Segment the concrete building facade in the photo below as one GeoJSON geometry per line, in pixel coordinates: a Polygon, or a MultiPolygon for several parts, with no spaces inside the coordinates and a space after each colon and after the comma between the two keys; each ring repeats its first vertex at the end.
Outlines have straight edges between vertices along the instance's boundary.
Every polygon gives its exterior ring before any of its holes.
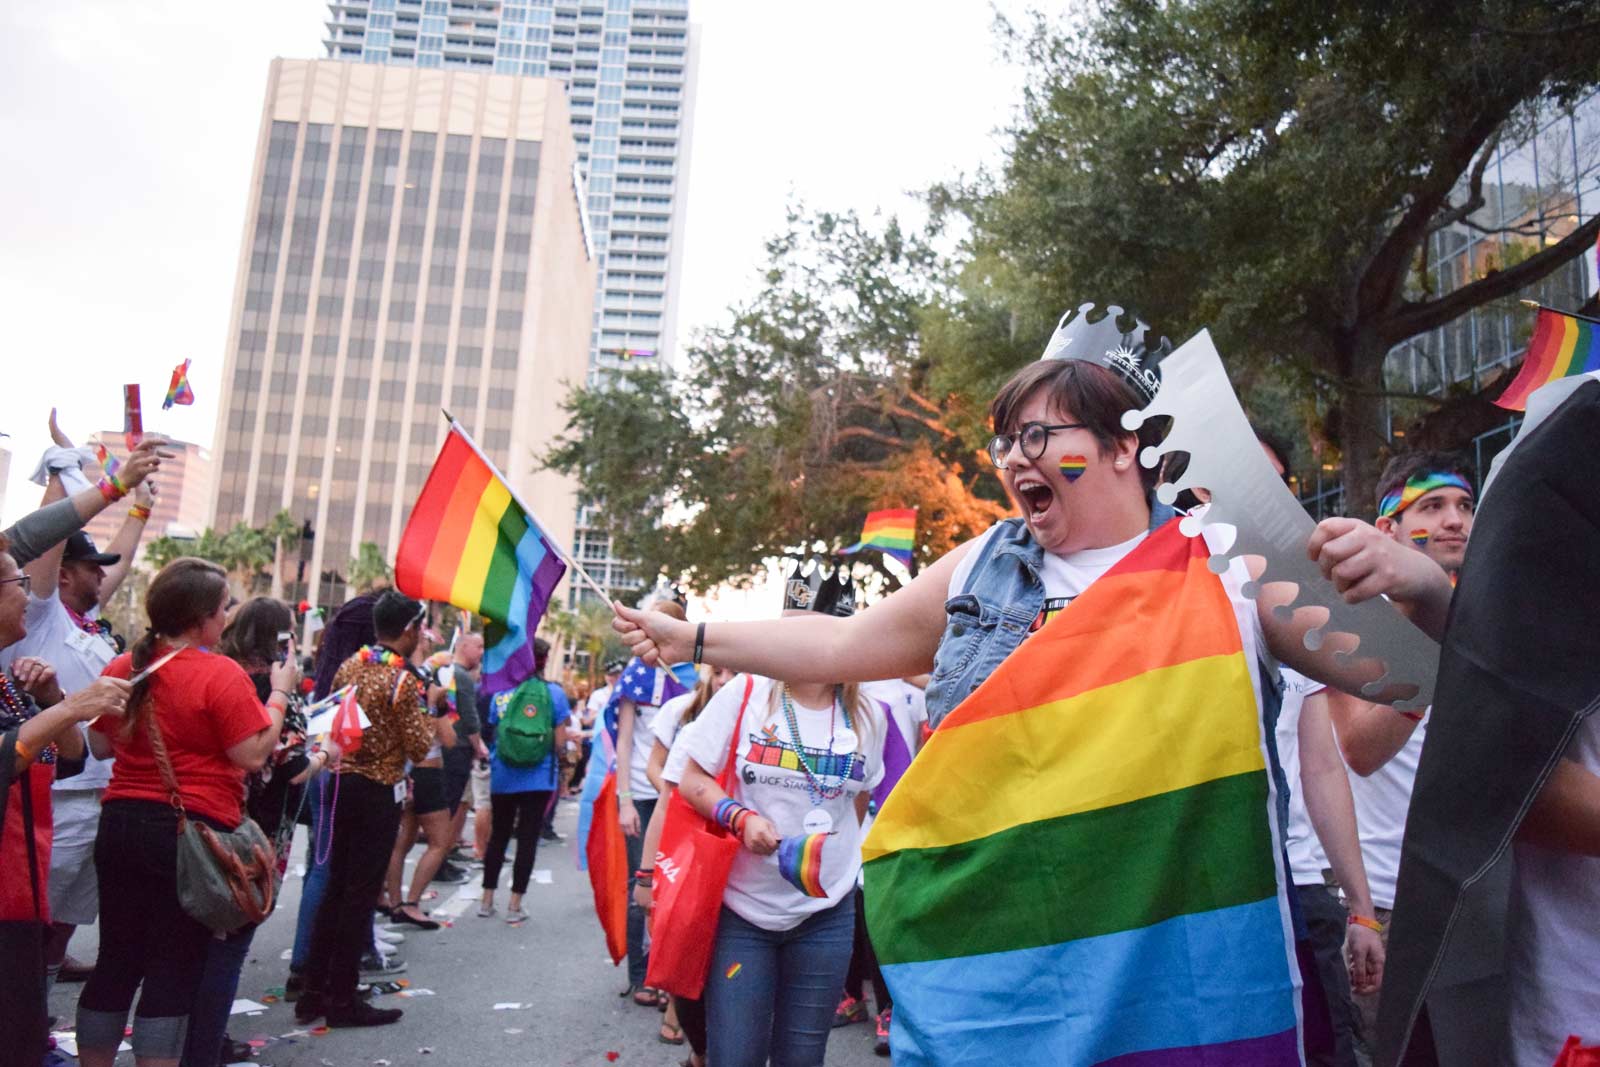
{"type": "Polygon", "coordinates": [[[557,539],[570,546],[578,498],[571,480],[536,468],[538,454],[563,425],[559,404],[586,373],[595,273],[572,126],[558,81],[479,72],[279,59],[270,69],[236,283],[224,374],[226,399],[215,442],[214,528],[263,523],[282,508],[316,531],[310,572],[321,576],[309,599],[336,604],[344,597],[344,571],[361,542],[375,542],[390,559],[446,429],[442,408],[459,419],[557,539]]]}

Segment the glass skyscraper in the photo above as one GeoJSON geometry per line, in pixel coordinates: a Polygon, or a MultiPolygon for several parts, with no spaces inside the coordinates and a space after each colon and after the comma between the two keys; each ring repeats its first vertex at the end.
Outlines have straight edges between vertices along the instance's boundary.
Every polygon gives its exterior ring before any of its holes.
{"type": "Polygon", "coordinates": [[[226,398],[216,437],[213,528],[263,524],[282,509],[315,532],[308,584],[290,592],[326,605],[343,602],[348,564],[362,542],[375,542],[389,561],[444,436],[446,408],[464,425],[554,536],[570,546],[578,507],[577,485],[537,466],[537,456],[563,424],[560,401],[586,374],[595,275],[570,120],[558,81],[471,71],[396,69],[318,60],[277,60],[271,65],[238,272],[224,375],[226,398]]]}
{"type": "MultiPolygon", "coordinates": [[[[595,249],[598,283],[589,337],[589,381],[598,381],[640,364],[672,367],[698,51],[698,29],[689,23],[688,0],[330,0],[324,43],[329,58],[353,62],[553,77],[565,83],[595,249]]],[[[606,587],[627,593],[642,584],[614,555],[597,506],[580,508],[572,549],[591,574],[606,587]]],[[[585,585],[570,585],[569,599],[598,599],[585,585]]]]}

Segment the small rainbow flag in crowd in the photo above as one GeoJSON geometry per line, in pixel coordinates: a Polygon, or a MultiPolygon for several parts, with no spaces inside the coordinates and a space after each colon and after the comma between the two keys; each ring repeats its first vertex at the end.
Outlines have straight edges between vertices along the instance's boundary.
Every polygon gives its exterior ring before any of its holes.
{"type": "Polygon", "coordinates": [[[1088,464],[1087,457],[1080,455],[1066,455],[1061,458],[1059,465],[1060,471],[1069,482],[1075,482],[1086,470],[1088,464]]]}
{"type": "Polygon", "coordinates": [[[780,841],[776,855],[780,873],[791,884],[808,897],[823,898],[827,895],[821,881],[822,849],[828,834],[824,833],[814,833],[800,836],[786,837],[780,841]]]}
{"type": "Polygon", "coordinates": [[[97,459],[101,466],[104,475],[109,476],[115,474],[120,467],[120,463],[105,447],[103,443],[96,441],[93,446],[97,459]]]}
{"type": "Polygon", "coordinates": [[[864,549],[876,549],[894,558],[907,567],[911,566],[917,515],[917,508],[879,510],[869,513],[865,521],[860,541],[854,545],[838,550],[840,555],[854,554],[864,549]]]}
{"type": "Polygon", "coordinates": [[[1156,531],[1021,646],[939,725],[882,808],[863,847],[869,932],[895,1003],[893,1056],[897,1066],[966,1063],[1053,1063],[1079,1065],[1299,1064],[1297,976],[1285,885],[1279,871],[1261,714],[1234,609],[1202,538],[1185,538],[1174,520],[1156,531]],[[1027,991],[1027,1011],[1017,1012],[1019,991],[1027,991]]]}
{"type": "Polygon", "coordinates": [[[484,692],[497,693],[514,688],[534,672],[533,636],[554,589],[565,573],[567,566],[530,512],[518,501],[501,475],[480,451],[455,420],[407,523],[396,558],[396,582],[401,591],[417,599],[441,601],[490,619],[482,665],[484,692]]]}
{"type": "Polygon", "coordinates": [[[1507,410],[1524,411],[1531,394],[1542,386],[1558,379],[1600,370],[1600,325],[1587,319],[1540,307],[1534,333],[1517,376],[1506,390],[1494,403],[1507,410]]]}
{"type": "Polygon", "coordinates": [[[194,395],[187,378],[187,371],[191,362],[187,359],[173,370],[168,390],[162,405],[163,410],[169,410],[174,404],[183,405],[192,405],[194,401],[194,395]]]}

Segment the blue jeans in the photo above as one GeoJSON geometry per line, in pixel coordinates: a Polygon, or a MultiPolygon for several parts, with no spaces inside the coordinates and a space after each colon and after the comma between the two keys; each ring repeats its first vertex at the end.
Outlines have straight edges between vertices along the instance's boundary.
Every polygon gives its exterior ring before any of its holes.
{"type": "Polygon", "coordinates": [[[329,878],[329,863],[316,864],[318,855],[331,856],[332,812],[323,820],[324,786],[329,790],[325,803],[332,805],[334,777],[324,773],[306,785],[306,804],[311,825],[308,835],[310,839],[305,863],[306,873],[303,879],[290,964],[291,973],[297,975],[303,973],[310,955],[312,934],[317,913],[322,901],[329,878]]]}
{"type": "Polygon", "coordinates": [[[718,1067],[763,1067],[770,1061],[773,1067],[821,1067],[836,1006],[840,999],[853,945],[855,898],[849,893],[836,905],[812,915],[790,931],[770,931],[752,925],[724,906],[721,913],[711,970],[704,993],[708,1034],[708,1061],[718,1067]]]}
{"type": "Polygon", "coordinates": [[[232,1005],[236,995],[243,967],[258,926],[250,923],[226,938],[209,940],[207,956],[201,982],[190,1011],[189,1026],[180,1067],[217,1067],[232,1005]]]}

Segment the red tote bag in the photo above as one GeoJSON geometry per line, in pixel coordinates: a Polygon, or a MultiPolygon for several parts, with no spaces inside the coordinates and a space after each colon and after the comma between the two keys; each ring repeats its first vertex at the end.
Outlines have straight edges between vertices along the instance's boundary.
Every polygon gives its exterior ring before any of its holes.
{"type": "MultiPolygon", "coordinates": [[[[677,789],[669,801],[654,867],[652,938],[645,985],[688,999],[699,999],[708,976],[724,893],[732,864],[743,843],[698,813],[677,789]]],[[[732,782],[743,717],[753,689],[753,678],[746,676],[744,693],[726,759],[717,783],[727,793],[732,782]]]]}

